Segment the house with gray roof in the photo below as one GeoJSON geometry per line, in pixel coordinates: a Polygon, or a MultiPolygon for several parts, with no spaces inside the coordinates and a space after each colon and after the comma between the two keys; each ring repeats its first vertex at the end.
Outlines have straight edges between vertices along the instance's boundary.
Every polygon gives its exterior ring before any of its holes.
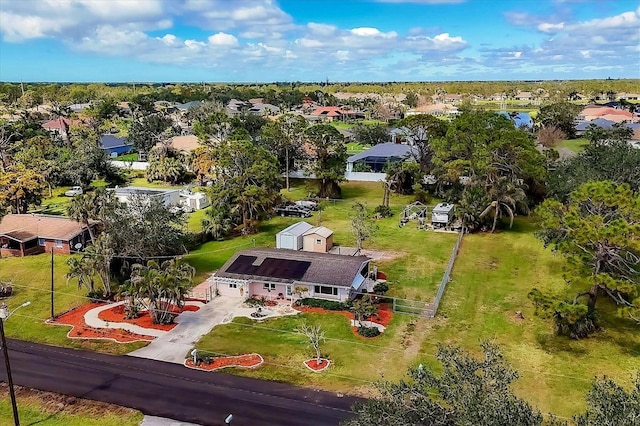
{"type": "Polygon", "coordinates": [[[369,278],[369,264],[372,259],[365,256],[347,256],[324,253],[262,248],[237,251],[214,275],[211,279],[216,292],[222,295],[246,298],[254,296],[263,296],[274,299],[292,299],[294,288],[299,286],[307,288],[304,296],[328,300],[343,301],[352,299],[357,293],[369,288],[374,283],[369,278]]]}
{"type": "Polygon", "coordinates": [[[385,165],[390,162],[404,161],[412,157],[417,153],[417,149],[409,145],[390,142],[376,145],[371,148],[351,156],[347,160],[347,172],[353,171],[355,164],[362,163],[369,167],[371,172],[381,173],[385,165]]]}

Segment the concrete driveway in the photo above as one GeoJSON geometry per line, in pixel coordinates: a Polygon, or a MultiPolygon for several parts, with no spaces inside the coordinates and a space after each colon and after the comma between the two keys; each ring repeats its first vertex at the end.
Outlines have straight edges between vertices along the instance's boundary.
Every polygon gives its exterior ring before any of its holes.
{"type": "Polygon", "coordinates": [[[195,343],[217,325],[230,322],[233,318],[235,313],[241,306],[243,302],[241,298],[237,298],[225,296],[218,296],[195,312],[187,311],[180,314],[175,321],[179,324],[170,331],[155,339],[147,346],[129,353],[126,355],[182,364],[195,343]]]}

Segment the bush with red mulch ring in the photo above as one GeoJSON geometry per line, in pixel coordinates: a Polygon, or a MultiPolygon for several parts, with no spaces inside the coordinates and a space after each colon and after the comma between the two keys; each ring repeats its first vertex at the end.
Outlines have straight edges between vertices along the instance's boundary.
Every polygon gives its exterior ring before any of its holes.
{"type": "MultiPolygon", "coordinates": [[[[132,319],[125,319],[125,305],[119,305],[112,308],[101,311],[98,315],[99,319],[112,323],[127,323],[132,324],[146,328],[168,331],[172,329],[177,325],[176,323],[168,324],[154,324],[150,316],[148,311],[141,311],[137,317],[132,319]]],[[[198,306],[189,305],[185,305],[182,311],[174,305],[169,310],[178,314],[183,311],[190,311],[194,312],[200,309],[198,306]]]]}
{"type": "Polygon", "coordinates": [[[112,340],[121,343],[129,343],[139,341],[149,341],[154,339],[154,337],[137,334],[121,329],[103,328],[96,328],[88,326],[84,319],[84,315],[90,310],[105,305],[105,303],[90,303],[69,311],[57,317],[52,321],[48,319],[47,323],[57,325],[62,325],[71,326],[72,328],[67,335],[70,338],[95,339],[101,339],[112,340]]]}
{"type": "Polygon", "coordinates": [[[325,358],[321,358],[322,363],[318,363],[318,359],[314,358],[304,361],[304,365],[311,370],[315,372],[319,372],[324,370],[329,367],[331,361],[325,358]]]}
{"type": "Polygon", "coordinates": [[[212,363],[206,363],[202,362],[198,365],[194,365],[192,358],[187,359],[184,364],[189,368],[207,371],[213,371],[224,368],[233,367],[254,368],[262,364],[264,361],[261,355],[255,353],[253,354],[247,354],[235,356],[219,357],[213,358],[212,363]]]}

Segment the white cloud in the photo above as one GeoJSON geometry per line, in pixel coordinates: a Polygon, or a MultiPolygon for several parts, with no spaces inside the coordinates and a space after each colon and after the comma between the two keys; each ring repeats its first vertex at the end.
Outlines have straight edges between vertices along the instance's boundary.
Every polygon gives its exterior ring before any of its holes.
{"type": "Polygon", "coordinates": [[[451,37],[449,33],[441,33],[434,37],[422,36],[416,36],[408,37],[407,41],[409,45],[413,50],[421,52],[436,51],[446,52],[447,51],[459,51],[466,47],[468,43],[460,36],[451,37]]]}
{"type": "Polygon", "coordinates": [[[234,35],[221,32],[213,35],[208,38],[209,45],[223,46],[230,47],[234,47],[238,46],[238,39],[234,35]]]}
{"type": "Polygon", "coordinates": [[[172,24],[164,15],[162,0],[149,0],[137,2],[125,0],[97,1],[91,0],[67,0],[63,1],[49,0],[31,1],[9,0],[2,0],[2,8],[0,12],[0,33],[4,40],[15,42],[36,38],[59,37],[65,39],[77,39],[93,32],[99,27],[104,25],[119,26],[124,23],[129,30],[150,30],[166,28],[172,24]]]}

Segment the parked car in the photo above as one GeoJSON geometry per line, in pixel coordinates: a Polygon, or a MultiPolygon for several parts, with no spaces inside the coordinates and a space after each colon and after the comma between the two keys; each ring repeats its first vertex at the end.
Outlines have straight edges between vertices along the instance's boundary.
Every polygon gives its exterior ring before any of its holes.
{"type": "Polygon", "coordinates": [[[67,190],[64,194],[65,196],[70,197],[74,197],[74,196],[83,194],[83,190],[81,186],[74,186],[69,190],[67,190]]]}
{"type": "Polygon", "coordinates": [[[305,218],[311,216],[311,210],[302,206],[294,204],[283,204],[275,207],[274,210],[275,214],[282,216],[291,216],[305,218]]]}
{"type": "Polygon", "coordinates": [[[318,203],[313,201],[307,200],[297,200],[299,201],[295,201],[295,205],[297,205],[306,208],[310,210],[317,210],[318,206],[318,203]]]}

